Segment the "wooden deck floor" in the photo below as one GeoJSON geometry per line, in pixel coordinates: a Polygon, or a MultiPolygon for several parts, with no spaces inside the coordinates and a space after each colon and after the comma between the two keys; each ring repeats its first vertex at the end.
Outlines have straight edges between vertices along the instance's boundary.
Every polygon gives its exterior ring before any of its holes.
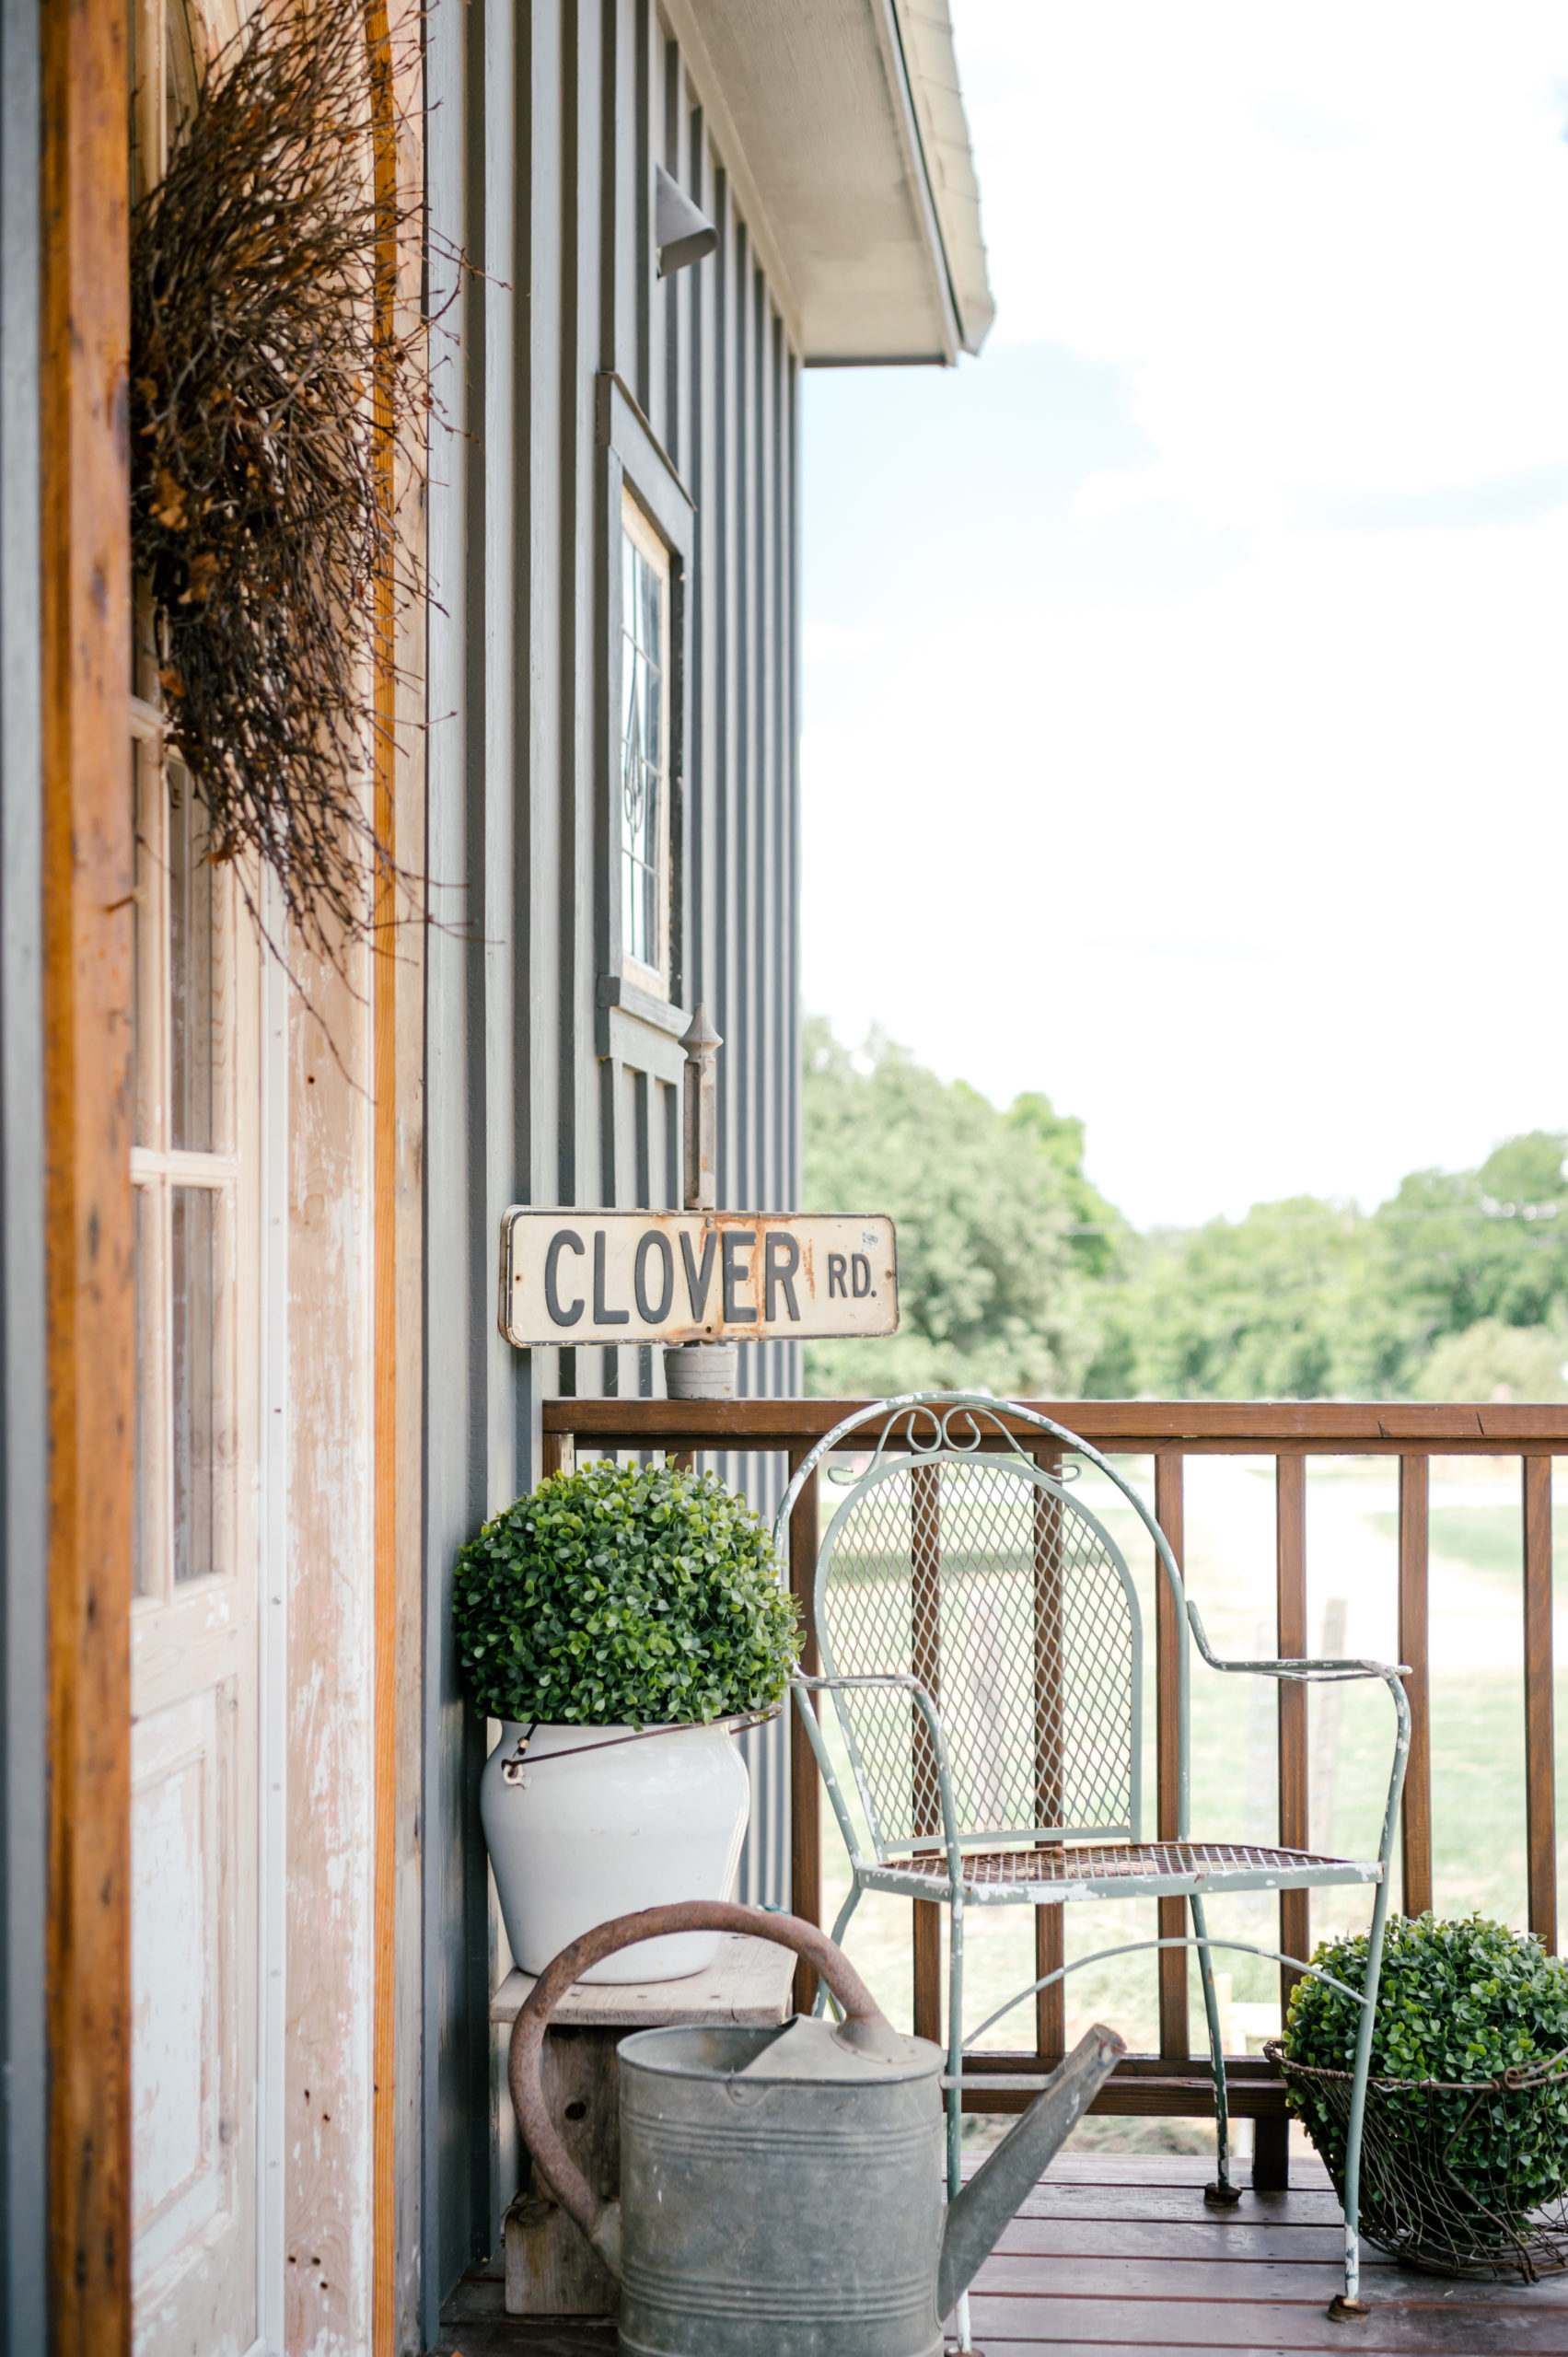
{"type": "MultiPolygon", "coordinates": [[[[975,2341],[987,2357],[1147,2356],[1170,2350],[1249,2354],[1332,2350],[1373,2357],[1568,2357],[1568,2278],[1526,2286],[1458,2283],[1401,2270],[1368,2247],[1362,2287],[1375,2312],[1362,2322],[1330,2324],[1325,2311],[1340,2279],[1342,2224],[1326,2177],[1316,2161],[1292,2161],[1293,2189],[1278,2196],[1246,2193],[1235,2212],[1207,2212],[1200,2190],[1211,2165],[1176,2156],[1063,2155],[1028,2199],[976,2281],[971,2295],[975,2341]]],[[[455,2297],[438,2350],[453,2357],[603,2357],[616,2346],[612,2328],[581,2324],[526,2324],[502,2316],[499,2275],[477,2270],[455,2297]]]]}

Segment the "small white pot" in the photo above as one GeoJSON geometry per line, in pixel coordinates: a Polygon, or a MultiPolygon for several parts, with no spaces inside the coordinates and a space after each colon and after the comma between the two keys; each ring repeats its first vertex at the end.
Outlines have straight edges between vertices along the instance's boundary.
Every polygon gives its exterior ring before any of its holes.
{"type": "Polygon", "coordinates": [[[734,1396],[738,1366],[738,1350],[737,1344],[701,1342],[665,1347],[664,1361],[668,1398],[677,1400],[728,1399],[734,1396]]]}
{"type": "MultiPolygon", "coordinates": [[[[481,1779],[482,1817],[508,1940],[518,1967],[535,1976],[570,1942],[601,1922],[655,1905],[731,1896],[749,1812],[749,1778],[731,1736],[719,1726],[665,1732],[621,1744],[609,1740],[631,1730],[606,1726],[540,1725],[533,1732],[518,1782],[506,1782],[502,1771],[523,1729],[507,1722],[481,1779]]],[[[717,1954],[718,1933],[701,1932],[666,1936],[621,1950],[581,1977],[589,1982],[638,1982],[678,1979],[703,1970],[717,1954]]]]}

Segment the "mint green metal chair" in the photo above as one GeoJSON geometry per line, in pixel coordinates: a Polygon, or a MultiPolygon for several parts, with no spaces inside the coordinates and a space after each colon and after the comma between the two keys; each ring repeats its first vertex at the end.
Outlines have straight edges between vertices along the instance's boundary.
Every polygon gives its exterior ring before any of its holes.
{"type": "MultiPolygon", "coordinates": [[[[1362,2130],[1395,1827],[1409,1745],[1410,1714],[1399,1667],[1368,1661],[1221,1661],[1212,1653],[1167,1538],[1135,1489],[1092,1446],[1033,1410],[974,1394],[939,1393],[884,1399],[854,1411],[814,1446],[788,1485],[774,1525],[781,1550],[800,1489],[827,1458],[852,1453],[853,1469],[837,1501],[826,1487],[812,1608],[823,1674],[794,1681],[802,1723],[845,1840],[854,1879],[832,1934],[840,1942],[863,1893],[873,1889],[940,1903],[949,1910],[947,2152],[950,2192],[958,2191],[964,2053],[1013,2006],[1097,1956],[1081,1957],[1037,1980],[966,2038],[963,2024],[964,1920],[968,1908],[1180,1896],[1191,1909],[1191,1937],[1138,1941],[1098,1951],[1099,1956],[1171,1946],[1197,1948],[1214,2082],[1217,2173],[1205,2199],[1231,2204],[1227,2106],[1212,1948],[1240,1949],[1313,1973],[1307,1961],[1207,1933],[1208,1896],[1364,1883],[1376,1886],[1368,1964],[1360,2015],[1346,2161],[1344,2290],[1330,2313],[1359,2316],[1357,2223],[1362,2130]],[[1397,1727],[1379,1855],[1360,1863],[1248,1843],[1192,1841],[1189,1823],[1189,1631],[1211,1669],[1296,1680],[1384,1679],[1394,1701],[1397,1727]],[[1070,1492],[1069,1480],[1019,1450],[1097,1466],[1147,1530],[1175,1608],[1179,1639],[1177,1838],[1144,1840],[1142,1768],[1144,1631],[1136,1588],[1114,1537],[1070,1492]],[[810,1695],[829,1694],[871,1840],[866,1855],[810,1695]]],[[[970,2347],[967,2308],[959,2315],[960,2346],[970,2347]]]]}

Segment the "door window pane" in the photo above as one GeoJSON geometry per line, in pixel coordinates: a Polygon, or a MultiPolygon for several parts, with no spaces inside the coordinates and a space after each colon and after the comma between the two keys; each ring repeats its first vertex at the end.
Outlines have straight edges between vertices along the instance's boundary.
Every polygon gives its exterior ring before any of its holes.
{"type": "Polygon", "coordinates": [[[169,764],[168,868],[171,1028],[171,1144],[178,1150],[206,1152],[216,1147],[214,1116],[215,1019],[214,871],[206,853],[205,815],[192,790],[188,775],[178,764],[169,764]]]}
{"type": "Polygon", "coordinates": [[[134,1593],[141,1596],[153,1591],[154,1538],[148,1523],[154,1491],[148,1458],[153,1436],[149,1387],[156,1379],[156,1367],[151,1346],[151,1326],[154,1274],[151,1263],[152,1232],[155,1206],[147,1189],[138,1186],[133,1189],[134,1220],[134,1312],[135,1375],[134,1465],[134,1593]]]}
{"type": "Polygon", "coordinates": [[[157,814],[153,798],[159,787],[157,761],[144,744],[134,741],[131,748],[134,819],[133,971],[134,1144],[144,1146],[156,1144],[156,1025],[158,1012],[155,948],[159,898],[152,880],[153,845],[146,833],[157,814]]]}
{"type": "Polygon", "coordinates": [[[215,1360],[216,1198],[211,1190],[176,1186],[171,1191],[172,1418],[174,1578],[178,1584],[215,1570],[215,1528],[217,1425],[215,1360]]]}

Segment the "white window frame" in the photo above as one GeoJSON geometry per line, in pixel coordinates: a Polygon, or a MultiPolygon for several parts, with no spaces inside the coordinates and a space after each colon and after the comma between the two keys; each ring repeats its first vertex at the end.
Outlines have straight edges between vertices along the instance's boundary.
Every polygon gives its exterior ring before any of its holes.
{"type": "Polygon", "coordinates": [[[679,1003],[687,987],[685,894],[691,884],[685,810],[695,509],[691,494],[618,378],[607,371],[596,382],[596,418],[600,458],[596,560],[598,613],[596,658],[594,910],[598,1054],[678,1080],[683,1062],[677,1046],[688,1018],[679,1003]],[[664,586],[659,837],[660,935],[657,962],[633,954],[626,924],[622,761],[628,642],[622,609],[628,546],[656,565],[664,586]]]}
{"type": "Polygon", "coordinates": [[[653,772],[656,784],[656,819],[654,846],[656,960],[644,960],[624,946],[631,929],[631,850],[627,842],[624,789],[626,751],[627,669],[635,651],[631,618],[621,610],[615,782],[622,798],[619,813],[621,963],[625,977],[656,996],[668,998],[670,993],[671,711],[670,687],[672,574],[669,551],[628,488],[622,488],[621,522],[622,551],[628,541],[656,575],[660,586],[658,645],[655,653],[659,680],[658,761],[653,772]]]}

